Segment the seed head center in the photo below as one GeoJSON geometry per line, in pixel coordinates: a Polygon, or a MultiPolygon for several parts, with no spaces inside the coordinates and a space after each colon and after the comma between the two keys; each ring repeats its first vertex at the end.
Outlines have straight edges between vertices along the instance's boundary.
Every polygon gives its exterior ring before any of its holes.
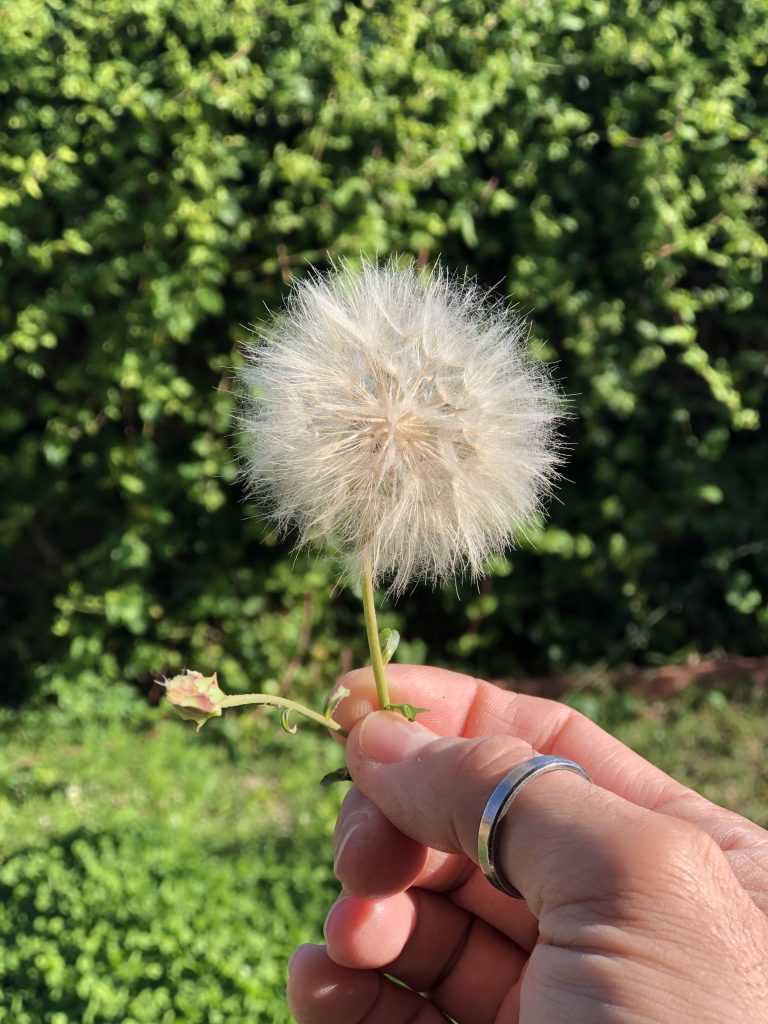
{"type": "Polygon", "coordinates": [[[390,446],[398,448],[427,446],[434,449],[437,445],[438,432],[435,424],[431,424],[424,418],[410,411],[402,412],[393,410],[370,417],[367,429],[373,451],[379,451],[390,446]]]}

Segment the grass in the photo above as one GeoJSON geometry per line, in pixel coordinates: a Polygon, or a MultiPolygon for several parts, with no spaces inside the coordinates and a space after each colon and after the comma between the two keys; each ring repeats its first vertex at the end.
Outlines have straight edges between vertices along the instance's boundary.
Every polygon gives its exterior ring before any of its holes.
{"type": "MultiPolygon", "coordinates": [[[[157,712],[124,718],[122,722],[75,720],[58,712],[24,712],[0,717],[3,742],[0,751],[0,1024],[225,1024],[290,1021],[284,999],[285,963],[295,943],[319,939],[326,908],[338,890],[330,868],[333,821],[345,786],[321,790],[318,778],[342,762],[338,746],[307,726],[294,738],[281,733],[274,717],[246,715],[212,723],[198,738],[188,727],[157,712]]],[[[568,699],[655,763],[712,798],[768,826],[768,786],[761,757],[768,738],[767,696],[747,689],[729,699],[720,693],[691,691],[671,702],[646,702],[609,690],[571,695],[568,699]]]]}
{"type": "Polygon", "coordinates": [[[728,693],[719,690],[690,688],[675,698],[645,701],[609,688],[603,691],[569,695],[565,700],[596,720],[615,736],[682,783],[698,791],[709,799],[733,810],[768,828],[768,774],[765,769],[765,751],[768,746],[768,693],[746,685],[728,693]]]}
{"type": "Polygon", "coordinates": [[[162,720],[150,729],[101,724],[79,726],[28,713],[4,719],[0,773],[0,1024],[235,1024],[240,1021],[289,1022],[284,996],[285,963],[294,945],[320,936],[324,913],[338,890],[330,866],[330,838],[343,787],[321,790],[319,777],[342,762],[338,746],[308,728],[291,738],[257,717],[225,721],[198,737],[181,722],[162,720]]]}

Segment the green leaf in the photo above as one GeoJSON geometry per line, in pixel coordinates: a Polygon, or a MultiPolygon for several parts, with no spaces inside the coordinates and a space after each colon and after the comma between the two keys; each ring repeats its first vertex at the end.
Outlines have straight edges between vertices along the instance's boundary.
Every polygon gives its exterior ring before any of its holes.
{"type": "Polygon", "coordinates": [[[406,703],[391,703],[386,705],[384,710],[393,711],[399,711],[407,720],[412,722],[416,720],[417,715],[428,711],[428,708],[419,707],[406,703]]]}
{"type": "Polygon", "coordinates": [[[338,782],[348,782],[353,781],[347,767],[343,766],[328,773],[321,778],[320,783],[322,787],[326,788],[338,782]]]}
{"type": "Polygon", "coordinates": [[[386,628],[379,633],[379,642],[384,664],[388,664],[397,649],[400,639],[400,635],[397,630],[386,628]]]}
{"type": "Polygon", "coordinates": [[[280,719],[280,723],[283,729],[289,734],[294,735],[297,731],[297,725],[295,724],[291,725],[289,721],[290,710],[285,710],[281,712],[280,719]]]}
{"type": "Polygon", "coordinates": [[[349,696],[351,691],[347,688],[343,686],[337,686],[334,690],[329,693],[324,702],[322,708],[322,713],[326,720],[331,720],[332,716],[342,700],[349,696]]]}

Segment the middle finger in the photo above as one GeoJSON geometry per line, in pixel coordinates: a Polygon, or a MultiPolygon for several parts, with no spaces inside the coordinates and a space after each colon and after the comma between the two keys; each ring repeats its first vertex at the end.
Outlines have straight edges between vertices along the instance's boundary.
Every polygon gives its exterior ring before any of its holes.
{"type": "Polygon", "coordinates": [[[379,969],[403,982],[415,991],[427,993],[433,1003],[453,1018],[483,1024],[495,1021],[499,1011],[520,979],[529,955],[500,932],[444,896],[418,889],[410,890],[382,900],[369,900],[343,894],[330,910],[324,930],[330,958],[337,964],[362,970],[379,969]]]}
{"type": "Polygon", "coordinates": [[[457,906],[477,916],[525,950],[530,951],[538,939],[538,922],[523,901],[513,900],[490,885],[477,867],[464,856],[429,849],[399,832],[374,804],[353,787],[345,797],[337,823],[334,839],[336,852],[334,869],[346,893],[373,899],[391,896],[415,887],[442,894],[457,906]]]}

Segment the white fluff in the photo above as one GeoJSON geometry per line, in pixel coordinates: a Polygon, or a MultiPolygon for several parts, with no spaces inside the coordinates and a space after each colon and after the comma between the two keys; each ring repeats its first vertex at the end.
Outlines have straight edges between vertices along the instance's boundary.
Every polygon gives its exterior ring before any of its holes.
{"type": "Polygon", "coordinates": [[[490,302],[473,282],[455,280],[442,270],[423,275],[415,268],[365,262],[357,273],[342,264],[327,275],[316,273],[294,285],[282,314],[261,333],[262,343],[249,347],[244,379],[248,394],[243,420],[245,438],[244,473],[254,496],[264,501],[283,533],[296,526],[302,545],[318,539],[344,555],[352,580],[368,569],[377,585],[386,584],[394,594],[420,580],[439,582],[461,571],[479,578],[486,558],[503,550],[532,520],[556,478],[559,455],[556,429],[563,401],[545,366],[528,360],[526,324],[502,304],[490,302]]]}

